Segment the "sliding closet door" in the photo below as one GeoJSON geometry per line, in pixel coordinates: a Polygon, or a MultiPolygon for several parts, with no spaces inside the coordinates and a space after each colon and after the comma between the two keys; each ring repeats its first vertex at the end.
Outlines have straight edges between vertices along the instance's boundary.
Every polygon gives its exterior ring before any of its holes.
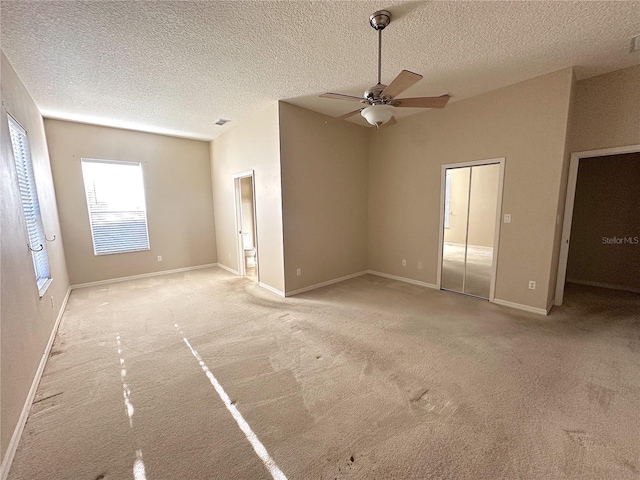
{"type": "Polygon", "coordinates": [[[448,290],[464,293],[467,227],[469,206],[469,194],[471,167],[464,168],[454,168],[446,170],[446,184],[444,222],[444,236],[442,269],[441,288],[448,290]]]}
{"type": "Polygon", "coordinates": [[[489,299],[492,273],[496,215],[499,185],[500,164],[492,164],[467,167],[446,169],[444,225],[441,288],[489,299]]]}
{"type": "Polygon", "coordinates": [[[469,201],[469,215],[467,238],[467,252],[465,268],[465,284],[464,293],[488,299],[490,292],[493,258],[496,215],[500,168],[498,164],[471,167],[471,183],[469,201]]]}

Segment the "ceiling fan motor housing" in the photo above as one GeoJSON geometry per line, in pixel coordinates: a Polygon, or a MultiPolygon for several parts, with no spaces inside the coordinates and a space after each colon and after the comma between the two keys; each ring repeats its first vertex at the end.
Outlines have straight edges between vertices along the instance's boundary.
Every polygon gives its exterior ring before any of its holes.
{"type": "Polygon", "coordinates": [[[367,103],[374,103],[381,104],[385,103],[385,99],[380,96],[386,87],[386,85],[382,84],[377,84],[364,92],[364,99],[368,101],[367,103]]]}

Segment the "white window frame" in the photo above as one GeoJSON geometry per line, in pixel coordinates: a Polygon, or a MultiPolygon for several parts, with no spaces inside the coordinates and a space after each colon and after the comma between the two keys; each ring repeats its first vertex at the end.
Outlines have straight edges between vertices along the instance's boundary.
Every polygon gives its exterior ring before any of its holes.
{"type": "Polygon", "coordinates": [[[26,232],[27,245],[31,254],[39,297],[42,298],[52,281],[46,243],[46,239],[39,202],[28,136],[26,131],[15,118],[7,114],[8,124],[21,203],[26,232]],[[16,144],[17,140],[21,143],[22,149],[16,144]]]}
{"type": "Polygon", "coordinates": [[[84,168],[83,171],[83,183],[85,191],[85,195],[89,220],[89,224],[92,237],[92,242],[95,256],[140,252],[150,250],[150,242],[148,228],[148,223],[146,203],[146,192],[144,182],[144,171],[141,162],[134,162],[110,160],[87,158],[81,158],[81,168],[86,163],[110,164],[115,165],[132,166],[136,166],[140,168],[142,179],[141,185],[143,198],[144,232],[146,243],[143,247],[135,247],[124,249],[119,248],[114,250],[107,251],[99,250],[96,240],[95,221],[92,210],[91,203],[89,196],[89,191],[85,182],[84,168]]]}

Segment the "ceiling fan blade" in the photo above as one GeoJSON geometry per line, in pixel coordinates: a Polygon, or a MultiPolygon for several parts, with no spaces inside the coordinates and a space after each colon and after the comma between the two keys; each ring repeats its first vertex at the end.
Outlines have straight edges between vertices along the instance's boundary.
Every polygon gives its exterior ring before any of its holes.
{"type": "Polygon", "coordinates": [[[359,102],[364,99],[363,98],[354,96],[335,93],[325,93],[320,95],[320,97],[334,99],[353,101],[359,102]]]}
{"type": "Polygon", "coordinates": [[[411,72],[407,70],[403,70],[383,91],[380,95],[384,97],[394,98],[401,93],[410,87],[423,78],[421,75],[411,72]]]}
{"type": "Polygon", "coordinates": [[[391,102],[392,105],[396,107],[406,107],[429,108],[441,108],[445,107],[450,98],[450,95],[443,95],[438,97],[429,97],[407,98],[396,99],[391,102]]]}
{"type": "Polygon", "coordinates": [[[364,108],[362,108],[357,110],[356,110],[343,115],[335,118],[342,120],[348,118],[352,116],[360,113],[364,108]]]}
{"type": "Polygon", "coordinates": [[[396,124],[397,122],[394,116],[392,116],[390,120],[380,126],[379,128],[384,128],[396,124]]]}

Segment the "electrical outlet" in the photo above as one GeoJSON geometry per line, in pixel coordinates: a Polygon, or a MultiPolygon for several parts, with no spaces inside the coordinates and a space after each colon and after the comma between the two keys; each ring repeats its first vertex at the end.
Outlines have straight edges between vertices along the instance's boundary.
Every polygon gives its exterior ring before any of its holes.
{"type": "Polygon", "coordinates": [[[301,270],[299,267],[296,271],[297,276],[301,276],[301,270]]]}
{"type": "Polygon", "coordinates": [[[162,256],[157,256],[157,260],[158,262],[162,262],[163,260],[162,261],[162,256]]]}
{"type": "Polygon", "coordinates": [[[504,217],[504,223],[511,223],[511,214],[505,214],[504,217]]]}
{"type": "Polygon", "coordinates": [[[406,266],[406,259],[402,259],[402,265],[403,267],[406,266]]]}
{"type": "Polygon", "coordinates": [[[54,303],[54,299],[52,295],[50,298],[51,307],[54,308],[55,304],[54,303]]]}
{"type": "Polygon", "coordinates": [[[418,262],[417,264],[417,268],[420,269],[422,269],[422,262],[418,262]]]}
{"type": "Polygon", "coordinates": [[[531,290],[535,290],[536,288],[536,281],[534,281],[530,280],[528,284],[528,288],[531,290]]]}

